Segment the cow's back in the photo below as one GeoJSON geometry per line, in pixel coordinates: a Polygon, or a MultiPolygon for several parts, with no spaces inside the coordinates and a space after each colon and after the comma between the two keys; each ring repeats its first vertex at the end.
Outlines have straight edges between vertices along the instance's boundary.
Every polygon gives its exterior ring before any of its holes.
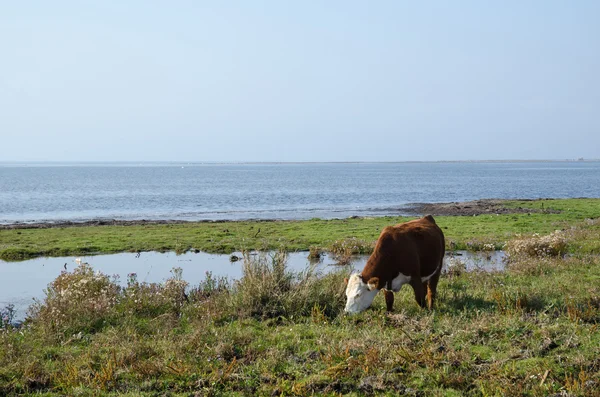
{"type": "Polygon", "coordinates": [[[440,265],[444,255],[445,247],[444,235],[431,216],[422,218],[394,226],[387,227],[382,231],[375,248],[362,273],[363,279],[368,280],[372,277],[378,277],[382,284],[396,277],[399,273],[413,277],[426,277],[434,273],[440,265]]]}

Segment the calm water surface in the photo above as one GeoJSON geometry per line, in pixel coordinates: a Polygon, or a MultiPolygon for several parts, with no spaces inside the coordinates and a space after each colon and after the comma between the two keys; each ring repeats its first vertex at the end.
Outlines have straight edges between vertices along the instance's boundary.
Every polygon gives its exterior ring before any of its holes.
{"type": "Polygon", "coordinates": [[[247,164],[81,164],[0,164],[0,223],[43,221],[105,219],[158,219],[203,220],[266,218],[286,219],[338,218],[356,215],[370,216],[400,214],[407,203],[461,201],[485,198],[600,197],[600,162],[518,162],[514,163],[399,163],[247,164]]]}

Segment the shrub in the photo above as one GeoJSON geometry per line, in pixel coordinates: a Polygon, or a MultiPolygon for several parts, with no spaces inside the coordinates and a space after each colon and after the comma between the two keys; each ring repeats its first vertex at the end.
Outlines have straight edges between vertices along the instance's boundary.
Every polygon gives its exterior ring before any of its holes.
{"type": "Polygon", "coordinates": [[[188,283],[182,279],[182,268],[175,268],[170,272],[174,275],[166,280],[164,284],[156,283],[138,283],[136,273],[129,274],[127,286],[123,291],[121,303],[121,309],[129,313],[149,317],[155,317],[167,313],[171,313],[179,315],[184,304],[187,299],[186,290],[188,283]]]}
{"type": "Polygon", "coordinates": [[[43,302],[35,302],[30,311],[30,316],[44,328],[50,329],[68,335],[79,332],[93,332],[101,329],[111,315],[111,309],[116,305],[120,287],[108,276],[99,272],[95,273],[90,265],[86,263],[82,263],[72,272],[63,271],[48,287],[45,291],[45,297],[43,302]]]}
{"type": "Polygon", "coordinates": [[[475,238],[465,242],[465,248],[469,251],[477,252],[479,251],[488,252],[496,250],[496,244],[493,242],[486,239],[479,239],[475,238]]]}
{"type": "Polygon", "coordinates": [[[566,251],[568,244],[568,239],[564,232],[558,230],[548,235],[542,236],[537,234],[527,237],[519,237],[508,242],[506,244],[504,248],[509,261],[519,257],[547,257],[563,255],[566,251]]]}
{"type": "Polygon", "coordinates": [[[191,288],[189,293],[190,301],[196,302],[198,301],[202,301],[219,294],[226,293],[229,291],[230,287],[227,277],[214,277],[211,271],[207,271],[205,274],[205,279],[200,282],[198,286],[191,288]]]}
{"type": "Polygon", "coordinates": [[[79,332],[88,333],[96,332],[121,317],[133,315],[140,317],[153,318],[167,313],[178,316],[188,298],[185,291],[188,285],[182,278],[181,268],[176,268],[171,271],[173,276],[162,283],[139,283],[135,273],[129,274],[126,288],[120,288],[115,279],[99,272],[94,272],[90,264],[82,263],[72,273],[64,271],[46,288],[44,301],[34,303],[29,312],[31,320],[46,330],[68,337],[79,332]]]}
{"type": "Polygon", "coordinates": [[[344,265],[350,263],[352,255],[361,254],[370,254],[374,248],[374,242],[370,243],[353,237],[333,242],[330,248],[333,257],[339,264],[344,265]]]}
{"type": "Polygon", "coordinates": [[[295,273],[286,268],[287,255],[283,252],[278,252],[273,254],[261,253],[256,256],[244,255],[243,274],[242,278],[234,283],[233,292],[230,296],[232,308],[236,310],[238,315],[262,318],[267,318],[301,316],[309,316],[314,307],[318,307],[320,312],[329,317],[337,315],[344,304],[343,291],[344,291],[343,272],[332,273],[321,277],[313,265],[303,272],[295,273]]]}
{"type": "Polygon", "coordinates": [[[30,310],[31,321],[48,335],[62,340],[100,331],[106,325],[132,321],[141,326],[148,323],[147,319],[161,318],[174,324],[178,324],[179,319],[210,315],[213,320],[250,317],[260,318],[299,317],[314,317],[316,312],[324,318],[336,317],[344,305],[344,278],[347,274],[347,270],[322,275],[312,266],[301,272],[289,271],[286,266],[287,256],[285,252],[269,253],[262,252],[257,255],[244,254],[242,278],[230,285],[226,278],[214,278],[211,273],[196,287],[188,291],[188,283],[183,280],[181,268],[172,269],[173,276],[163,283],[140,283],[134,273],[128,275],[127,287],[120,287],[115,279],[99,272],[94,272],[90,265],[83,263],[71,272],[64,271],[47,288],[44,299],[35,303],[30,310]]]}
{"type": "Polygon", "coordinates": [[[310,261],[314,261],[316,262],[321,260],[323,254],[322,250],[318,247],[314,246],[310,246],[309,249],[309,253],[308,258],[310,261]]]}

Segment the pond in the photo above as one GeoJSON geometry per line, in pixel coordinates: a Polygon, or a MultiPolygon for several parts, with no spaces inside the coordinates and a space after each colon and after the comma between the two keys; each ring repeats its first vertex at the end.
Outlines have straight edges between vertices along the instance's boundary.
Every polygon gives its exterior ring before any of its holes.
{"type": "MultiPolygon", "coordinates": [[[[172,276],[171,270],[176,267],[182,268],[184,279],[193,286],[206,278],[206,273],[211,272],[214,277],[226,277],[233,280],[241,278],[242,272],[242,261],[230,262],[230,255],[187,252],[180,255],[173,253],[144,252],[138,255],[134,253],[126,253],[80,257],[82,262],[87,262],[96,270],[109,275],[118,275],[120,284],[125,285],[128,273],[136,273],[140,282],[161,282],[172,276]]],[[[8,262],[0,261],[0,309],[14,304],[16,319],[23,319],[29,306],[35,298],[40,299],[44,298],[44,290],[63,270],[71,271],[77,266],[76,257],[44,257],[20,262],[8,262]]],[[[481,269],[489,271],[502,270],[504,253],[500,251],[488,253],[473,253],[465,251],[459,251],[446,255],[444,268],[452,267],[458,262],[464,263],[467,270],[481,269]]],[[[288,253],[287,264],[288,269],[298,272],[306,269],[309,265],[308,252],[288,253]]],[[[325,254],[317,265],[317,269],[323,272],[341,269],[330,255],[325,254]]],[[[344,268],[361,270],[368,259],[368,255],[354,256],[351,263],[344,268]]],[[[241,253],[232,254],[241,257],[241,253]]]]}

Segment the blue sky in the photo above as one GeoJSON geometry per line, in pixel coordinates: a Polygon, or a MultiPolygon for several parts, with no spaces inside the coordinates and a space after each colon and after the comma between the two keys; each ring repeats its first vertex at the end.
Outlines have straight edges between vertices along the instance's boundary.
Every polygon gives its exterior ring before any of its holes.
{"type": "Polygon", "coordinates": [[[453,1],[410,2],[390,1],[297,1],[207,2],[185,1],[58,1],[4,2],[0,8],[0,161],[371,161],[600,158],[600,8],[598,1],[453,1]]]}

